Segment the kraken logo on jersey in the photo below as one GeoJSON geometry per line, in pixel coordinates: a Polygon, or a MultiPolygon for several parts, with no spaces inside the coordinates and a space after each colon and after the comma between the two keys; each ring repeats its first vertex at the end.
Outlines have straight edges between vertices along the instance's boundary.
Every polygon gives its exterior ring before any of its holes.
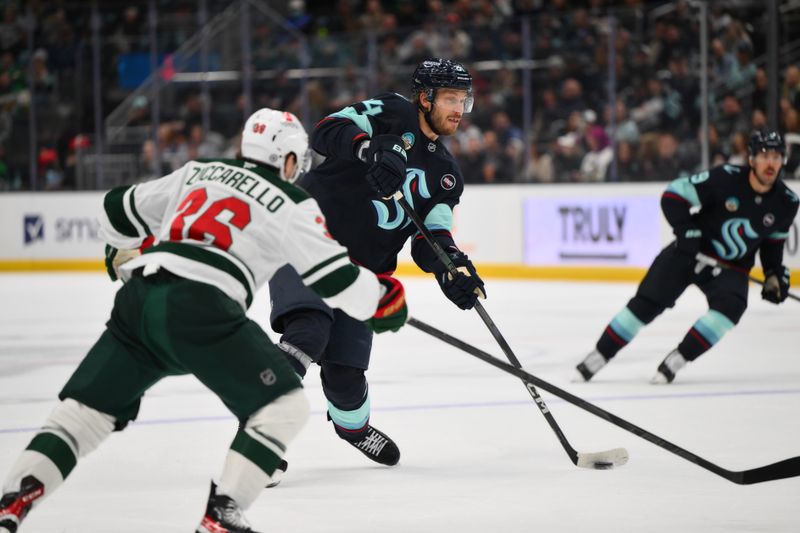
{"type": "MultiPolygon", "coordinates": [[[[395,217],[390,220],[390,211],[388,206],[383,202],[376,200],[371,200],[377,212],[378,222],[378,226],[382,229],[389,231],[406,227],[411,221],[407,216],[396,200],[393,199],[395,217]]],[[[416,189],[422,198],[427,199],[431,198],[425,178],[425,171],[415,168],[407,168],[407,175],[402,189],[404,198],[413,210],[414,202],[412,192],[412,187],[414,180],[418,180],[416,189]]]]}
{"type": "Polygon", "coordinates": [[[721,233],[724,245],[715,239],[712,242],[716,252],[721,259],[728,260],[734,260],[742,258],[747,252],[748,248],[745,238],[754,239],[758,238],[758,235],[752,227],[749,220],[744,218],[733,218],[725,222],[722,226],[721,233]]]}

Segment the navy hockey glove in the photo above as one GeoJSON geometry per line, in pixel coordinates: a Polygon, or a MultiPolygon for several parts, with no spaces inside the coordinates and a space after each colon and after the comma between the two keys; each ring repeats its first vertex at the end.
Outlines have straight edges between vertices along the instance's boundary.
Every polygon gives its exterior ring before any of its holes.
{"type": "Polygon", "coordinates": [[[455,251],[447,254],[453,262],[458,271],[455,277],[442,265],[442,270],[436,271],[435,276],[444,294],[462,310],[470,309],[474,306],[478,297],[486,298],[484,283],[478,275],[472,263],[465,254],[459,251],[455,251]]]}
{"type": "Polygon", "coordinates": [[[386,290],[385,294],[381,297],[378,303],[378,307],[374,315],[366,321],[367,325],[376,333],[382,333],[390,330],[396,332],[405,324],[408,315],[406,302],[404,288],[400,281],[395,278],[385,274],[377,274],[378,280],[386,290]]]}
{"type": "Polygon", "coordinates": [[[399,190],[405,181],[407,157],[404,147],[404,142],[400,136],[389,134],[382,134],[374,137],[364,143],[369,142],[365,149],[359,148],[359,156],[370,166],[366,174],[366,178],[374,190],[383,198],[389,197],[399,190]]]}
{"type": "Polygon", "coordinates": [[[780,304],[787,299],[789,290],[790,284],[790,272],[788,268],[783,265],[765,272],[765,281],[761,293],[762,299],[776,304],[780,304]]]}
{"type": "Polygon", "coordinates": [[[676,227],[674,230],[676,237],[676,244],[677,250],[693,258],[694,258],[700,249],[702,234],[702,230],[696,226],[691,224],[686,226],[676,227]]]}

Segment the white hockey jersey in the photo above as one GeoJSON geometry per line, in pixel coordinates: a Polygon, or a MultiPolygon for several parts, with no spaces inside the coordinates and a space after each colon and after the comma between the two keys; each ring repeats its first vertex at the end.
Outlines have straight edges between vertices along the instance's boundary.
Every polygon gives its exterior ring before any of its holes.
{"type": "Polygon", "coordinates": [[[133,270],[144,266],[145,273],[162,267],[179,276],[216,286],[247,309],[251,303],[253,295],[285,263],[292,265],[306,284],[330,306],[339,308],[354,318],[364,320],[374,315],[381,291],[375,274],[350,262],[346,249],[331,237],[317,203],[301,189],[284,181],[264,167],[242,160],[192,160],[176,171],[160,179],[136,185],[115,188],[106,194],[100,218],[101,236],[110,245],[119,249],[139,248],[148,236],[156,237],[155,244],[138,257],[122,265],[119,272],[123,280],[129,279],[133,270]]]}

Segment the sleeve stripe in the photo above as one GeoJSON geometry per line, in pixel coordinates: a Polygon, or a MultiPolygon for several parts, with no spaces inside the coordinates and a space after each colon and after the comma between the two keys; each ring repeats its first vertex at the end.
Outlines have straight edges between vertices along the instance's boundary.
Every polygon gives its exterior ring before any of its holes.
{"type": "Polygon", "coordinates": [[[347,257],[347,252],[343,252],[333,256],[319,263],[301,275],[301,277],[305,280],[313,275],[322,269],[343,258],[347,257]]]}
{"type": "Polygon", "coordinates": [[[136,207],[135,200],[134,196],[136,187],[135,186],[130,189],[129,202],[130,211],[135,219],[144,231],[144,235],[152,235],[152,234],[148,226],[144,220],[140,215],[136,207]]]}
{"type": "Polygon", "coordinates": [[[348,264],[335,270],[308,286],[322,298],[329,298],[337,295],[352,285],[356,280],[360,273],[360,268],[348,262],[348,264]]]}
{"type": "Polygon", "coordinates": [[[689,178],[686,177],[677,179],[670,183],[664,195],[671,193],[680,197],[688,202],[693,207],[700,207],[701,203],[695,186],[690,182],[689,178]]]}
{"type": "Polygon", "coordinates": [[[104,202],[104,209],[112,228],[124,236],[137,238],[141,236],[136,227],[131,221],[126,210],[124,202],[125,196],[132,186],[116,187],[110,191],[105,195],[104,202]]]}
{"type": "Polygon", "coordinates": [[[351,105],[328,116],[330,117],[341,118],[349,120],[352,122],[371,137],[373,136],[373,132],[372,125],[366,115],[359,114],[351,105]]]}
{"type": "Polygon", "coordinates": [[[688,204],[689,202],[688,200],[682,197],[677,194],[670,192],[666,192],[661,196],[664,198],[676,200],[681,201],[688,204]]]}
{"type": "Polygon", "coordinates": [[[768,235],[767,238],[771,240],[786,240],[789,236],[788,232],[775,232],[768,235]]]}
{"type": "Polygon", "coordinates": [[[425,218],[424,223],[426,227],[431,230],[451,230],[453,223],[453,212],[449,205],[440,203],[433,207],[425,218]]]}

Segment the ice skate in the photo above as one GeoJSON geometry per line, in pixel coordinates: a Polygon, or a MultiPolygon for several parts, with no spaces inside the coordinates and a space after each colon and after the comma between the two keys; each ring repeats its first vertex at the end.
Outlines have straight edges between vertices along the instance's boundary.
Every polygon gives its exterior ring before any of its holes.
{"type": "Polygon", "coordinates": [[[577,372],[575,374],[572,381],[577,383],[590,381],[594,375],[608,363],[607,359],[595,349],[580,363],[576,367],[577,372]]]}
{"type": "Polygon", "coordinates": [[[357,441],[348,440],[348,442],[365,455],[372,460],[381,464],[392,466],[399,462],[400,452],[396,444],[386,435],[372,426],[368,426],[365,436],[361,439],[357,441]]]}
{"type": "Polygon", "coordinates": [[[22,479],[19,491],[4,494],[0,500],[0,533],[16,533],[19,527],[21,522],[29,512],[34,502],[44,495],[44,487],[42,483],[33,476],[28,476],[22,479]]]}
{"type": "Polygon", "coordinates": [[[195,533],[257,533],[250,526],[244,516],[243,512],[232,498],[225,495],[221,495],[216,493],[217,485],[212,481],[207,508],[204,516],[195,533]]]}
{"type": "Polygon", "coordinates": [[[683,357],[677,349],[669,353],[659,366],[656,373],[651,380],[651,384],[667,384],[673,382],[676,376],[676,373],[687,364],[687,360],[683,357]]]}

